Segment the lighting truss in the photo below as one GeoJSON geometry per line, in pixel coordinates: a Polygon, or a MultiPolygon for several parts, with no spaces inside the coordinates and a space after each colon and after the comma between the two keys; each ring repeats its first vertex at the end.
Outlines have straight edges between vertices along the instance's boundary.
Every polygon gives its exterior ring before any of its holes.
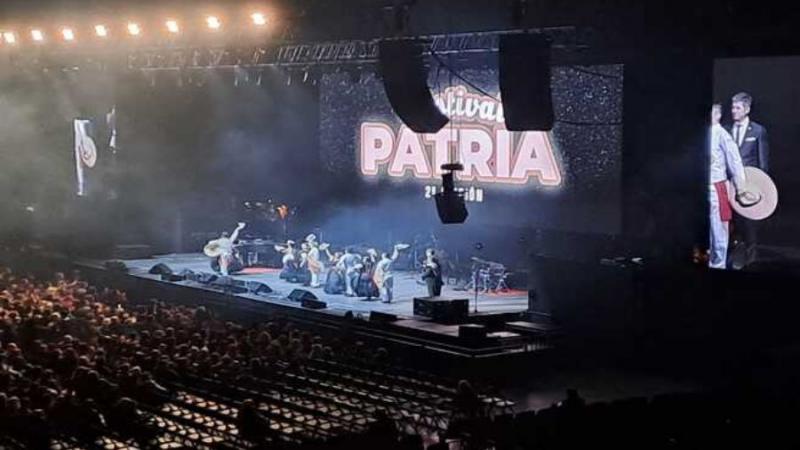
{"type": "MultiPolygon", "coordinates": [[[[275,67],[297,67],[305,69],[316,66],[333,65],[369,65],[377,62],[380,39],[298,43],[280,43],[261,45],[231,45],[216,47],[189,47],[159,46],[143,48],[127,48],[97,47],[71,53],[61,50],[37,49],[36,53],[26,51],[14,52],[14,66],[35,67],[45,61],[59,61],[72,66],[80,66],[82,59],[88,58],[94,61],[106,61],[108,65],[143,71],[198,69],[230,69],[238,67],[256,68],[275,67]],[[44,57],[46,51],[49,58],[44,57]]],[[[417,37],[423,44],[426,54],[433,52],[442,55],[472,53],[489,53],[498,51],[500,36],[521,31],[500,31],[434,35],[417,37]]],[[[533,30],[548,35],[552,40],[554,50],[577,51],[589,48],[589,42],[598,42],[592,29],[577,29],[573,27],[555,27],[533,30]]]]}

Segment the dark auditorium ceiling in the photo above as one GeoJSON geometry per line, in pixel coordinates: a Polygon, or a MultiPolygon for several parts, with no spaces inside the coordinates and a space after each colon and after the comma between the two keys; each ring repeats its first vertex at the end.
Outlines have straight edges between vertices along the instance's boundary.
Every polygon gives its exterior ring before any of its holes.
{"type": "Polygon", "coordinates": [[[168,11],[174,13],[187,10],[199,12],[210,7],[234,8],[262,5],[279,9],[284,17],[292,22],[300,38],[312,40],[380,37],[392,33],[387,29],[392,7],[400,6],[409,10],[406,34],[425,34],[497,30],[530,27],[574,25],[598,28],[607,33],[636,38],[657,35],[678,35],[688,39],[713,37],[723,42],[730,42],[728,36],[741,39],[768,36],[777,39],[795,40],[792,25],[800,20],[800,9],[788,2],[765,0],[758,2],[738,0],[732,1],[715,0],[705,1],[674,0],[669,1],[613,0],[300,0],[271,0],[267,1],[229,0],[205,1],[179,0],[3,0],[0,4],[0,25],[10,26],[22,20],[95,17],[152,14],[168,11]],[[528,13],[516,26],[512,18],[514,5],[524,4],[528,13]]]}

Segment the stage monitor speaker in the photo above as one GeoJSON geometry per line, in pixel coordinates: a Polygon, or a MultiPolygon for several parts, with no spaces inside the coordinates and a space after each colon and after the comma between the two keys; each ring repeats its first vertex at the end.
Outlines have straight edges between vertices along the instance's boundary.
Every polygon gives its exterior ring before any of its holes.
{"type": "Polygon", "coordinates": [[[395,112],[410,129],[418,133],[435,133],[442,129],[450,120],[439,109],[435,103],[428,86],[428,70],[423,61],[423,42],[416,40],[403,39],[405,40],[384,40],[379,43],[379,66],[386,94],[395,112]]]}
{"type": "Polygon", "coordinates": [[[175,272],[166,264],[162,263],[159,263],[151,267],[152,268],[148,272],[149,274],[164,275],[171,275],[175,272]]]}
{"type": "Polygon", "coordinates": [[[447,324],[462,323],[468,319],[468,299],[458,299],[422,298],[414,298],[413,307],[413,314],[419,316],[427,317],[431,318],[434,322],[447,324]]]}
{"type": "Polygon", "coordinates": [[[311,292],[307,290],[301,289],[293,289],[288,296],[289,300],[297,302],[301,302],[305,300],[318,300],[318,298],[311,292]]]}
{"type": "Polygon", "coordinates": [[[222,289],[225,293],[234,294],[240,294],[248,292],[245,281],[235,279],[229,276],[220,276],[210,284],[213,288],[222,289]]]}
{"type": "Polygon", "coordinates": [[[272,293],[273,291],[269,286],[263,283],[255,281],[248,281],[246,286],[249,293],[260,295],[272,293]]]}
{"type": "Polygon", "coordinates": [[[472,341],[479,341],[487,338],[487,334],[486,328],[484,325],[474,324],[465,324],[463,325],[459,325],[458,332],[459,338],[472,341]]]}
{"type": "Polygon", "coordinates": [[[202,284],[210,284],[215,282],[219,277],[218,275],[212,273],[202,272],[196,275],[196,281],[202,284]]]}
{"type": "Polygon", "coordinates": [[[499,45],[499,82],[506,127],[510,131],[551,131],[555,120],[552,100],[551,83],[551,42],[548,37],[540,34],[509,34],[500,36],[499,45]]]}
{"type": "Polygon", "coordinates": [[[301,306],[304,308],[313,309],[317,310],[320,309],[327,309],[327,303],[316,299],[306,298],[301,299],[301,306]]]}
{"type": "Polygon", "coordinates": [[[199,276],[198,274],[193,271],[189,269],[184,269],[178,273],[184,279],[192,281],[197,281],[199,276]]]}
{"type": "Polygon", "coordinates": [[[124,262],[116,260],[111,261],[106,261],[104,264],[105,268],[111,271],[122,272],[128,272],[128,268],[124,262]]]}
{"type": "Polygon", "coordinates": [[[369,322],[384,323],[391,323],[397,321],[398,317],[394,314],[385,313],[378,311],[370,311],[369,322]]]}

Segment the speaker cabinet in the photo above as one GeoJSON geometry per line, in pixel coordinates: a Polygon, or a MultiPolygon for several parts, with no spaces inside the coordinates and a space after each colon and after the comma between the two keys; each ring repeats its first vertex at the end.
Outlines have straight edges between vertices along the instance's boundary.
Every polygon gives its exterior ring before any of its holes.
{"type": "Polygon", "coordinates": [[[500,37],[499,56],[500,88],[505,118],[506,128],[511,131],[551,131],[555,120],[552,100],[551,83],[551,43],[548,37],[538,34],[509,34],[500,37]]]}
{"type": "Polygon", "coordinates": [[[404,40],[384,40],[379,43],[379,67],[387,97],[395,112],[407,127],[418,133],[435,133],[442,129],[450,120],[436,106],[428,85],[428,70],[423,61],[423,41],[406,39],[404,40]]]}

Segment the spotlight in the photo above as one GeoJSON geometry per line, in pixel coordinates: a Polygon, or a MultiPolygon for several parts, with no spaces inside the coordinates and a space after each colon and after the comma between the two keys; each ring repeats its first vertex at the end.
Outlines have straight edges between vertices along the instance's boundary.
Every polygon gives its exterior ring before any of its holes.
{"type": "Polygon", "coordinates": [[[75,35],[72,29],[68,28],[63,28],[62,31],[62,35],[65,41],[72,41],[75,39],[75,35]]]}
{"type": "Polygon", "coordinates": [[[32,31],[31,29],[31,36],[34,41],[39,42],[43,41],[44,40],[44,36],[42,31],[37,29],[33,29],[32,31]]]}
{"type": "Polygon", "coordinates": [[[4,41],[8,44],[12,44],[12,45],[16,43],[16,35],[12,32],[3,32],[3,37],[4,41]]]}
{"type": "Polygon", "coordinates": [[[206,18],[206,22],[209,28],[215,30],[220,29],[221,25],[220,19],[215,16],[209,16],[206,18]]]}
{"type": "Polygon", "coordinates": [[[166,22],[166,26],[169,32],[175,34],[179,33],[180,29],[178,24],[177,21],[173,20],[169,20],[166,22]]]}
{"type": "Polygon", "coordinates": [[[97,24],[99,25],[95,25],[94,30],[95,28],[95,34],[99,37],[104,38],[108,36],[108,32],[107,28],[103,25],[101,24],[97,24]]]}
{"type": "Polygon", "coordinates": [[[266,20],[265,16],[261,13],[256,12],[258,13],[253,13],[251,16],[253,23],[258,26],[262,26],[266,24],[266,20]]]}
{"type": "Polygon", "coordinates": [[[135,36],[136,36],[140,35],[141,31],[140,27],[137,23],[131,22],[126,26],[130,35],[135,36]]]}

